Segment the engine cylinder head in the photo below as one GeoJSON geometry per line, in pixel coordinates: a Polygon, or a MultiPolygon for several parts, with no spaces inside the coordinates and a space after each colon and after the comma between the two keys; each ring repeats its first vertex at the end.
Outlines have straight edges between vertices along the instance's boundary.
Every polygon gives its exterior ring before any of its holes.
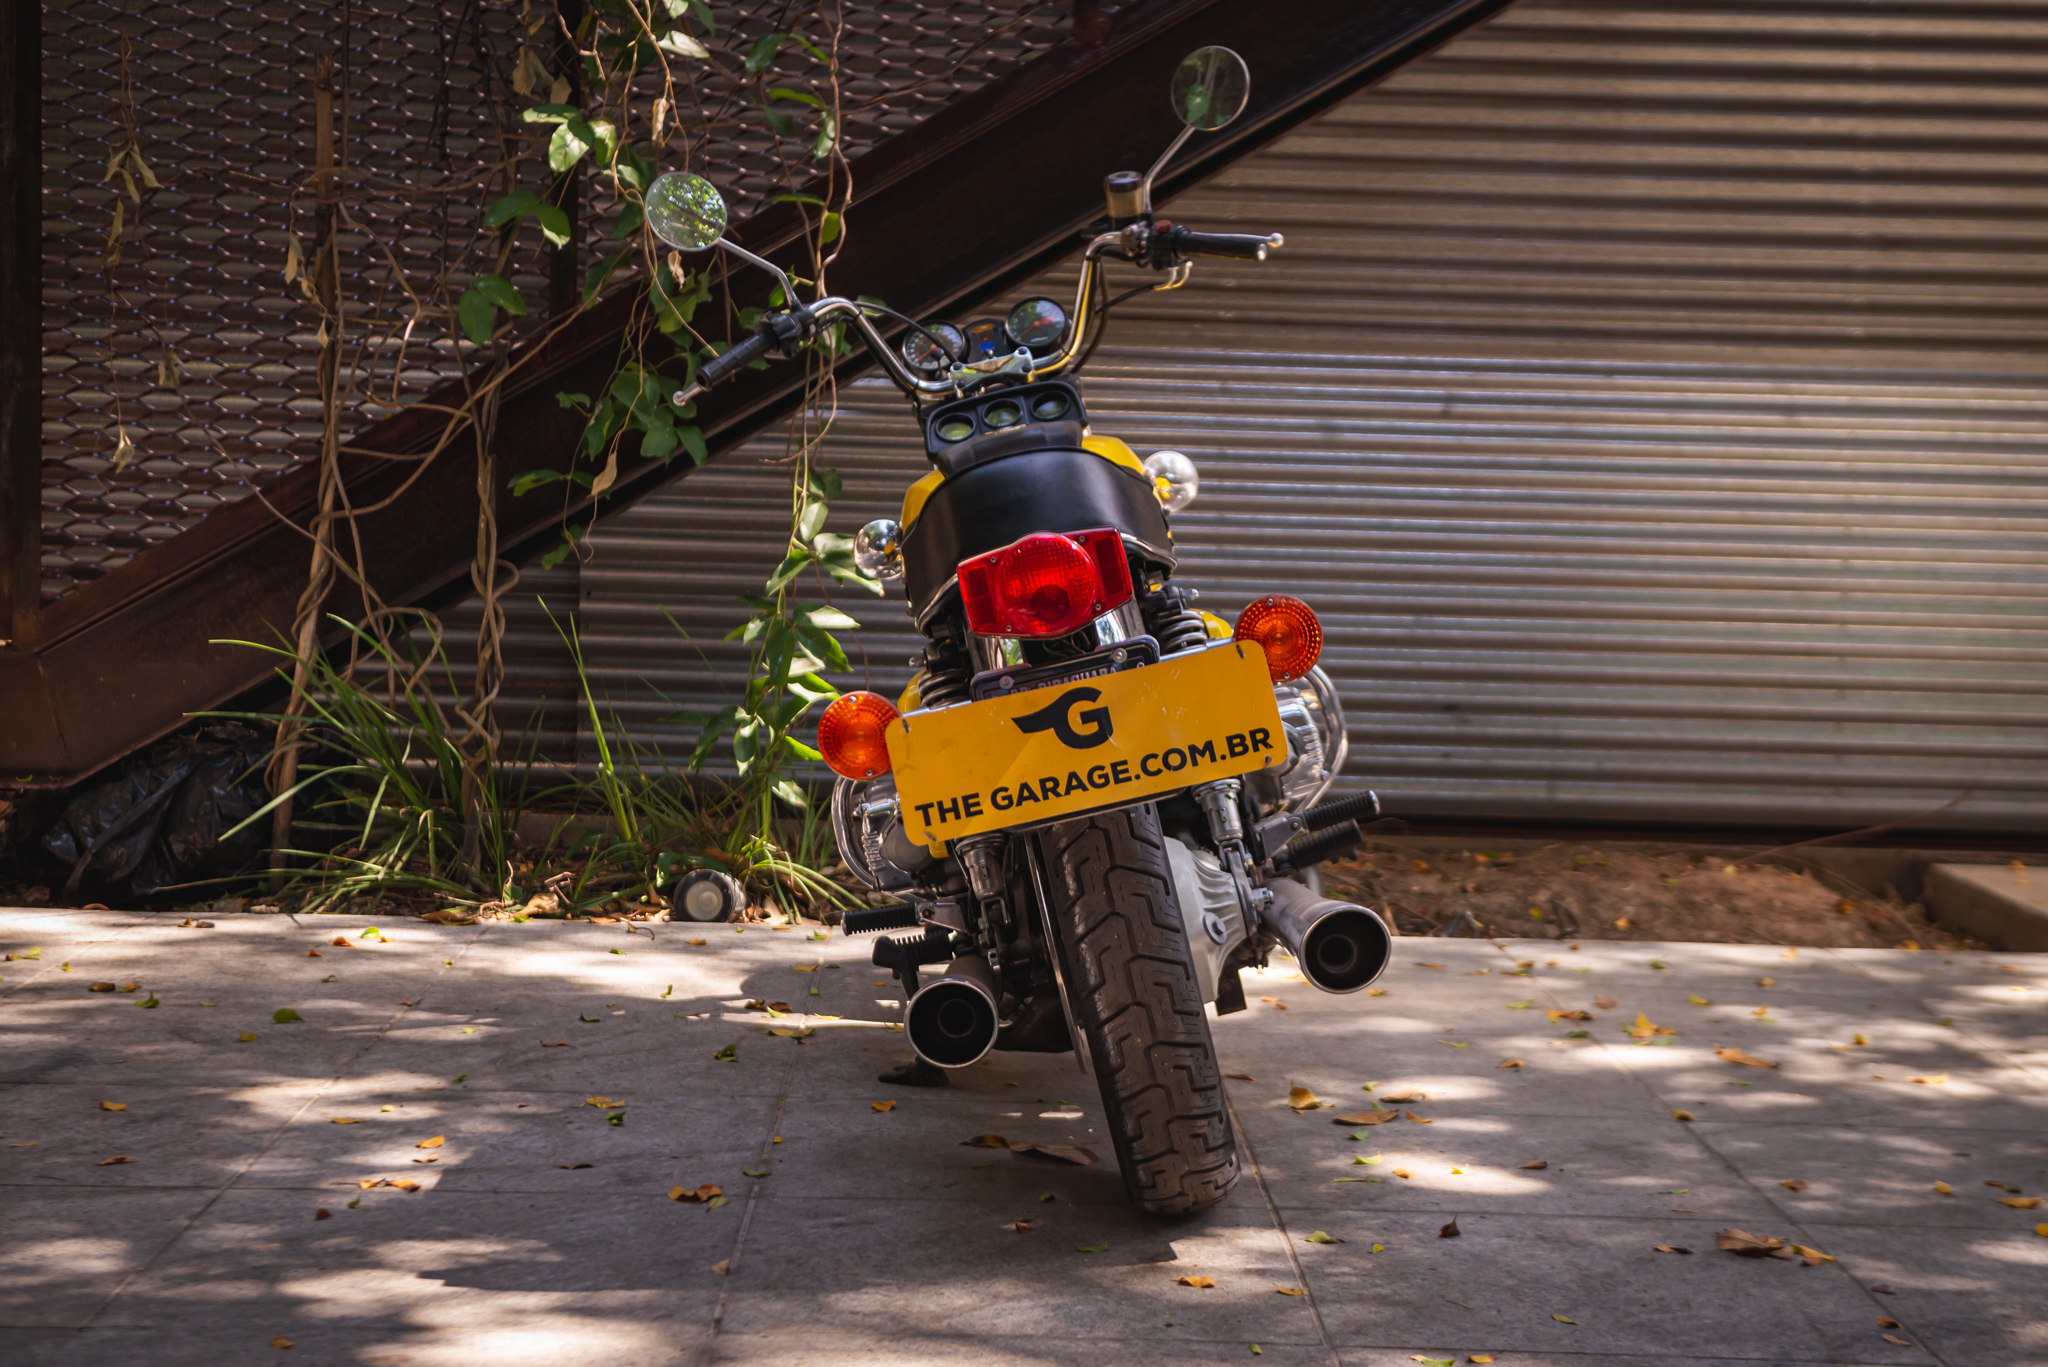
{"type": "Polygon", "coordinates": [[[953,960],[942,975],[925,985],[911,999],[905,1014],[905,1033],[918,1057],[944,1068],[965,1067],[979,1061],[994,1046],[999,1028],[1000,980],[984,958],[965,954],[953,960]]]}
{"type": "Polygon", "coordinates": [[[1345,994],[1362,990],[1381,975],[1391,958],[1391,934],[1378,916],[1369,909],[1321,898],[1291,879],[1279,878],[1267,883],[1274,901],[1261,920],[1289,951],[1310,983],[1326,992],[1345,994]]]}

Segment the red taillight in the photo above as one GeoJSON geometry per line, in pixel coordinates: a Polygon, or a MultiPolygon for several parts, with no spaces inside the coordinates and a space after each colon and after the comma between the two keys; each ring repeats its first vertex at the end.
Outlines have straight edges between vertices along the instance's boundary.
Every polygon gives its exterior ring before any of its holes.
{"type": "Polygon", "coordinates": [[[900,714],[887,699],[873,692],[857,691],[840,696],[827,708],[819,723],[819,748],[828,764],[836,773],[853,780],[874,778],[890,771],[891,762],[886,745],[886,729],[900,714]]]}
{"type": "Polygon", "coordinates": [[[1257,642],[1265,652],[1272,680],[1281,682],[1304,677],[1317,662],[1322,648],[1322,630],[1315,614],[1304,601],[1285,595],[1269,595],[1250,604],[1239,618],[1234,633],[1234,640],[1257,642]]]}
{"type": "Polygon", "coordinates": [[[1028,536],[1001,549],[961,562],[957,571],[969,628],[981,636],[1053,638],[1072,633],[1099,615],[1131,599],[1133,588],[1120,533],[1107,528],[1065,534],[1040,533],[1028,536]]]}

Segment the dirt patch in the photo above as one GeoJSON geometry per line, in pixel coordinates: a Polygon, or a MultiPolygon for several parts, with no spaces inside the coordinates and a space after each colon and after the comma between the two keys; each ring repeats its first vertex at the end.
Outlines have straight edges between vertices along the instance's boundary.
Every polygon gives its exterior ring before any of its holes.
{"type": "Polygon", "coordinates": [[[1962,949],[1983,947],[1931,924],[1922,905],[1845,889],[1820,874],[1752,860],[1753,852],[1561,843],[1522,851],[1404,847],[1383,849],[1322,868],[1325,894],[1361,903],[1389,916],[1402,935],[1453,934],[1491,937],[1751,943],[1824,947],[1962,949]]]}

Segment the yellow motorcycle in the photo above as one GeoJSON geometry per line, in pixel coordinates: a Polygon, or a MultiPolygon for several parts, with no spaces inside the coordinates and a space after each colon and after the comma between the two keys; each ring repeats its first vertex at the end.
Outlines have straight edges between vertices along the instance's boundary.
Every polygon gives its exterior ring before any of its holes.
{"type": "MultiPolygon", "coordinates": [[[[1071,1052],[1099,1084],[1109,1131],[1131,1200],[1153,1213],[1186,1213],[1217,1203],[1238,1180],[1239,1162],[1205,1007],[1244,1009],[1240,972],[1282,947],[1321,990],[1356,993],[1385,970],[1392,940],[1373,911],[1320,898],[1299,876],[1359,843],[1358,821],[1378,811],[1372,793],[1321,801],[1347,752],[1337,693],[1319,667],[1322,627],[1306,603],[1278,593],[1253,602],[1232,625],[1195,607],[1195,593],[1176,584],[1171,515],[1195,498],[1199,476],[1187,456],[1164,450],[1142,460],[1119,439],[1093,432],[1074,376],[1104,327],[1103,262],[1115,259],[1165,276],[1157,288],[1178,288],[1201,256],[1263,261],[1281,237],[1196,232],[1153,215],[1152,182],[1193,132],[1223,127],[1244,108],[1250,80],[1236,53],[1208,47],[1178,67],[1170,95],[1185,128],[1149,172],[1106,177],[1106,217],[1090,229],[1073,308],[1035,297],[999,318],[917,323],[871,303],[831,297],[766,316],[754,334],[705,365],[679,405],[758,358],[790,354],[826,325],[843,321],[917,405],[932,470],[906,492],[900,517],[868,523],[856,539],[855,557],[868,572],[903,583],[911,616],[926,640],[911,687],[895,702],[865,690],[839,697],[821,717],[818,747],[836,774],[832,820],[844,864],[891,903],[847,913],[845,934],[882,934],[873,954],[904,986],[906,1033],[918,1062],[885,1080],[930,1084],[996,1050],[1071,1052]],[[877,331],[876,317],[903,327],[894,348],[877,331]]],[[[724,201],[702,178],[671,172],[649,187],[649,222],[679,250],[723,247],[789,281],[772,265],[723,241],[724,201]]]]}

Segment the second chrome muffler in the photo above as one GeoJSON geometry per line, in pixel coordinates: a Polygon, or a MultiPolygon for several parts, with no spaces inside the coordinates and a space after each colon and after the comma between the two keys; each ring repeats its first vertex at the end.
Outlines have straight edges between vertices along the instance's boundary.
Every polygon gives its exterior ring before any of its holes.
{"type": "Polygon", "coordinates": [[[1273,894],[1273,903],[1262,919],[1263,927],[1271,931],[1295,959],[1306,980],[1323,991],[1342,994],[1362,990],[1384,972],[1391,956],[1391,935],[1381,918],[1366,908],[1321,898],[1293,879],[1277,878],[1265,885],[1273,894]]]}
{"type": "Polygon", "coordinates": [[[999,1026],[998,1004],[1002,990],[999,978],[984,958],[965,954],[952,960],[943,974],[920,988],[911,998],[906,1011],[905,1030],[914,1052],[937,1067],[962,1068],[978,1061],[995,1045],[999,1026]]]}

